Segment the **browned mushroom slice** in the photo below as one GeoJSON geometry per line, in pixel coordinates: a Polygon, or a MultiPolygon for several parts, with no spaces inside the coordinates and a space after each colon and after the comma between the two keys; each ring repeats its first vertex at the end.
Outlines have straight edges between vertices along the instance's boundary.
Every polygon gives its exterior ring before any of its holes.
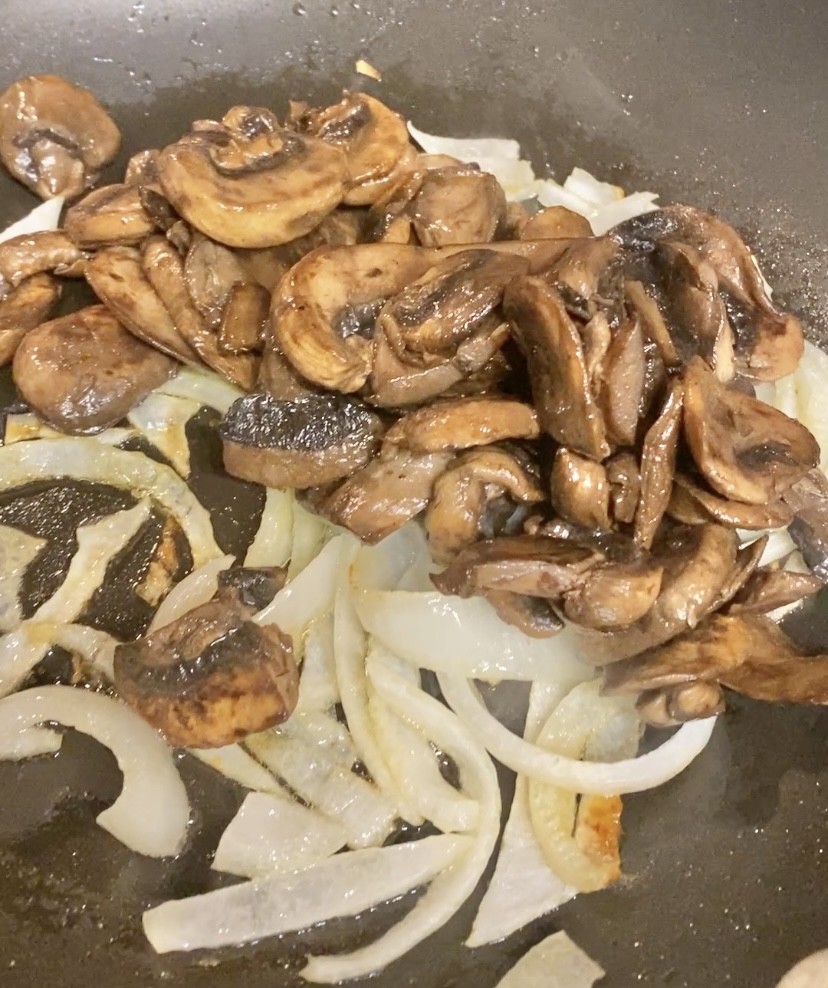
{"type": "Polygon", "coordinates": [[[430,366],[455,353],[459,345],[481,331],[499,326],[502,320],[494,311],[501,301],[505,287],[519,275],[526,272],[528,265],[524,258],[481,249],[460,252],[444,258],[384,305],[377,319],[377,329],[383,332],[402,361],[423,366],[430,366]]]}
{"type": "Polygon", "coordinates": [[[785,527],[793,519],[793,511],[781,500],[762,505],[752,505],[720,497],[696,483],[688,475],[676,474],[668,508],[669,515],[684,523],[691,524],[712,521],[717,521],[730,526],[747,530],[761,530],[785,527]]]}
{"type": "Polygon", "coordinates": [[[608,529],[611,525],[609,514],[610,488],[605,469],[602,465],[562,447],[556,453],[550,477],[550,498],[552,506],[564,520],[589,529],[608,529]]]}
{"type": "Polygon", "coordinates": [[[673,727],[694,719],[701,719],[721,714],[726,709],[723,692],[716,682],[697,681],[661,690],[648,690],[641,694],[636,703],[637,712],[647,724],[659,728],[673,727]]]}
{"type": "Polygon", "coordinates": [[[184,277],[191,300],[210,328],[215,329],[219,326],[226,302],[234,285],[247,279],[238,253],[199,234],[193,240],[184,260],[184,277]]]}
{"type": "Polygon", "coordinates": [[[483,595],[504,622],[516,627],[529,637],[538,638],[548,638],[557,635],[565,625],[548,600],[505,591],[486,591],[483,595]]]}
{"type": "Polygon", "coordinates": [[[766,613],[799,601],[818,592],[825,586],[825,582],[815,574],[795,572],[773,567],[763,567],[754,571],[733,599],[733,602],[728,609],[728,613],[735,614],[747,611],[758,613],[766,613]]]}
{"type": "Polygon", "coordinates": [[[467,597],[491,590],[503,591],[556,600],[581,583],[585,574],[604,558],[596,549],[564,539],[557,539],[542,535],[520,535],[500,537],[476,543],[462,551],[443,572],[432,577],[432,581],[440,592],[467,597]]]}
{"type": "Polygon", "coordinates": [[[650,547],[669,503],[673,482],[681,423],[684,386],[680,380],[674,380],[660,415],[645,436],[641,457],[641,488],[635,519],[635,541],[644,549],[650,547]]]}
{"type": "Polygon", "coordinates": [[[382,331],[377,331],[374,340],[374,356],[369,383],[370,390],[366,400],[379,407],[395,408],[420,404],[446,392],[464,379],[464,372],[451,361],[446,360],[429,367],[418,367],[404,362],[400,359],[382,331]]]}
{"type": "Polygon", "coordinates": [[[550,275],[559,286],[578,300],[589,300],[598,292],[603,280],[613,268],[613,263],[619,256],[619,246],[611,237],[591,238],[574,241],[557,262],[550,275]]]}
{"type": "Polygon", "coordinates": [[[370,339],[376,314],[383,303],[419,277],[433,264],[433,253],[415,247],[386,244],[364,244],[351,247],[322,248],[298,262],[281,281],[272,298],[271,317],[276,339],[283,354],[302,376],[320,386],[347,393],[359,390],[367,380],[372,368],[372,348],[370,339]]]}
{"type": "Polygon", "coordinates": [[[120,132],[107,112],[90,92],[55,75],[34,75],[15,81],[0,97],[0,158],[13,176],[45,200],[59,194],[70,198],[78,195],[95,182],[101,169],[116,157],[120,144],[120,132]]]}
{"type": "Polygon", "coordinates": [[[158,160],[160,152],[156,149],[146,149],[131,156],[126,165],[124,180],[125,185],[151,188],[160,193],[160,182],[158,174],[158,160]]]}
{"type": "MultiPolygon", "coordinates": [[[[342,207],[332,211],[310,232],[275,249],[275,253],[283,264],[285,271],[312,251],[321,247],[352,246],[361,241],[366,221],[366,210],[342,207]]],[[[276,280],[268,287],[275,288],[276,280]]]]}
{"type": "Polygon", "coordinates": [[[592,237],[592,231],[589,221],[584,217],[563,206],[550,206],[539,211],[524,224],[520,232],[520,239],[531,240],[569,238],[573,239],[588,238],[592,237]]]}
{"type": "Polygon", "coordinates": [[[202,605],[146,637],[117,647],[115,654],[114,676],[117,694],[163,734],[171,745],[193,747],[218,747],[238,741],[249,734],[275,726],[291,715],[297,701],[299,677],[290,639],[274,626],[261,627],[251,620],[252,610],[227,593],[202,605]]]}
{"type": "Polygon", "coordinates": [[[712,266],[703,260],[694,249],[683,244],[662,244],[657,252],[666,271],[666,295],[671,325],[675,333],[684,340],[690,352],[697,352],[709,363],[721,381],[730,381],[734,375],[734,336],[723,301],[718,292],[718,279],[712,266]]]}
{"type": "Polygon", "coordinates": [[[632,445],[635,440],[642,408],[647,367],[642,330],[637,320],[628,320],[616,330],[601,365],[602,386],[598,394],[609,441],[620,445],[632,445]]]}
{"type": "Polygon", "coordinates": [[[235,107],[226,114],[221,123],[195,130],[159,153],[158,171],[164,193],[174,207],[190,224],[212,239],[234,247],[260,248],[286,243],[312,230],[322,218],[340,203],[346,191],[347,159],[341,149],[318,139],[282,129],[272,112],[259,108],[235,107]]]}
{"type": "Polygon", "coordinates": [[[585,364],[582,342],[577,328],[567,313],[560,295],[539,277],[525,277],[517,280],[505,291],[504,310],[526,358],[534,401],[541,427],[561,444],[595,460],[603,460],[610,452],[603,419],[591,392],[585,364]]]}
{"type": "Polygon", "coordinates": [[[367,463],[378,449],[383,427],[378,417],[358,401],[337,395],[310,395],[292,400],[279,400],[268,394],[254,394],[238,399],[227,412],[219,428],[223,444],[225,469],[233,476],[272,487],[304,489],[326,485],[352,475],[367,463]]]}
{"type": "Polygon", "coordinates": [[[167,309],[147,279],[142,268],[140,252],[131,248],[111,247],[97,251],[87,263],[85,272],[87,280],[97,296],[127,329],[141,340],[187,363],[200,364],[195,353],[181,335],[167,309]]]}
{"type": "Polygon", "coordinates": [[[225,597],[229,594],[235,594],[243,605],[259,611],[269,604],[278,591],[282,589],[287,579],[288,567],[250,567],[234,565],[219,572],[217,597],[225,597]]]}
{"type": "Polygon", "coordinates": [[[45,274],[38,274],[22,282],[4,298],[0,299],[0,368],[10,362],[22,340],[28,332],[45,320],[60,297],[60,286],[56,280],[45,274]]]}
{"type": "Polygon", "coordinates": [[[517,453],[503,449],[489,448],[467,452],[459,456],[434,483],[433,494],[425,515],[425,527],[432,556],[439,562],[447,562],[481,536],[488,538],[503,534],[513,534],[515,520],[523,520],[517,507],[541,502],[544,496],[534,477],[517,453]]]}
{"type": "Polygon", "coordinates": [[[536,438],[538,434],[537,419],[533,408],[519,401],[493,397],[473,397],[439,402],[407,414],[390,429],[385,438],[386,445],[404,447],[416,453],[425,453],[447,450],[451,451],[495,443],[510,439],[523,439],[536,438]]]}
{"type": "Polygon", "coordinates": [[[87,256],[64,231],[47,231],[29,235],[22,235],[0,243],[0,286],[5,282],[14,289],[26,279],[44,272],[52,272],[64,276],[75,276],[80,275],[87,256]]]}
{"type": "Polygon", "coordinates": [[[155,223],[143,208],[140,191],[137,187],[126,185],[110,185],[92,191],[67,211],[64,223],[64,230],[79,247],[90,248],[120,244],[137,244],[155,232],[155,223]]]}
{"type": "Polygon", "coordinates": [[[586,573],[581,583],[564,594],[564,612],[567,618],[574,623],[587,627],[606,630],[630,625],[646,615],[657,599],[661,588],[663,567],[653,559],[644,558],[630,563],[606,563],[598,565],[586,573]]]}
{"type": "Polygon", "coordinates": [[[581,329],[581,336],[584,353],[584,362],[588,378],[593,391],[597,393],[601,386],[601,373],[604,361],[607,355],[613,340],[613,334],[606,314],[602,311],[598,311],[581,329]]]}
{"type": "Polygon", "coordinates": [[[794,511],[795,516],[789,527],[789,532],[808,567],[823,579],[828,579],[828,480],[819,468],[809,472],[806,476],[791,487],[783,496],[783,502],[794,511]]]}
{"type": "Polygon", "coordinates": [[[492,241],[505,216],[506,203],[504,191],[493,176],[469,166],[459,168],[447,168],[427,171],[409,209],[413,228],[419,241],[423,246],[438,247],[454,244],[483,243],[492,241]]]}
{"type": "Polygon", "coordinates": [[[299,129],[341,149],[345,154],[351,181],[344,201],[351,205],[366,205],[373,202],[383,189],[379,182],[391,173],[410,146],[408,131],[404,120],[380,101],[364,93],[346,93],[338,104],[322,109],[305,111],[297,121],[299,129]]]}
{"type": "Polygon", "coordinates": [[[251,391],[258,377],[259,361],[256,355],[248,353],[235,355],[221,352],[217,338],[206,325],[190,299],[184,275],[184,266],[179,254],[164,237],[155,236],[148,239],[143,247],[142,264],[145,275],[171,317],[176,330],[193,351],[211,368],[244,390],[251,391]]]}
{"type": "Polygon", "coordinates": [[[726,497],[751,504],[766,504],[777,499],[819,462],[819,445],[805,426],[765,403],[721,384],[703,360],[695,356],[685,370],[684,433],[697,468],[714,490],[726,497]]]}
{"type": "Polygon", "coordinates": [[[618,522],[625,524],[633,523],[639,502],[641,482],[638,464],[633,454],[629,452],[621,452],[612,457],[604,464],[607,480],[610,486],[610,499],[613,518],[618,522]]]}
{"type": "Polygon", "coordinates": [[[654,605],[642,619],[624,629],[603,633],[586,630],[581,631],[580,651],[584,660],[599,665],[617,662],[669,640],[697,624],[714,607],[724,603],[722,591],[737,568],[738,535],[731,529],[711,524],[677,529],[661,538],[654,548],[654,558],[664,569],[660,593],[654,605]]]}
{"type": "Polygon", "coordinates": [[[657,349],[666,368],[677,368],[681,362],[669,330],[656,300],[648,294],[641,281],[629,280],[624,282],[624,291],[630,308],[637,315],[645,335],[657,349]]]}
{"type": "Polygon", "coordinates": [[[331,493],[316,500],[313,508],[332,521],[348,529],[366,542],[378,542],[418,515],[429,502],[435,481],[449,463],[450,453],[415,454],[399,449],[382,454],[345,481],[331,493]]]}
{"type": "Polygon", "coordinates": [[[265,392],[280,400],[294,399],[316,393],[317,389],[301,377],[284,357],[272,337],[266,341],[264,353],[262,354],[257,383],[257,390],[265,392]]]}
{"type": "Polygon", "coordinates": [[[17,390],[34,411],[45,421],[61,431],[74,434],[94,433],[115,424],[152,391],[176,372],[175,362],[134,337],[102,306],[92,306],[40,325],[29,332],[18,347],[13,366],[13,377],[17,390]]]}
{"type": "Polygon", "coordinates": [[[265,341],[269,324],[269,315],[270,295],[261,285],[251,282],[241,282],[234,285],[227,299],[218,333],[218,345],[221,352],[232,354],[240,354],[261,351],[265,341]]]}

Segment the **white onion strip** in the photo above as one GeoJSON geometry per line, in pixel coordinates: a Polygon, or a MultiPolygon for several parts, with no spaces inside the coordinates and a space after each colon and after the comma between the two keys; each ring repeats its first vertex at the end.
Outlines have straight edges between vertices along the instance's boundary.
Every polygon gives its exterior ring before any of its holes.
{"type": "Polygon", "coordinates": [[[17,528],[0,524],[0,631],[11,631],[22,621],[22,612],[20,598],[20,588],[26,570],[46,545],[46,540],[31,535],[17,528]]]}
{"type": "Polygon", "coordinates": [[[221,553],[215,541],[209,514],[173,469],[157,463],[143,454],[102,445],[92,438],[72,437],[62,439],[22,442],[0,448],[0,491],[8,491],[32,482],[48,479],[69,479],[110,485],[127,490],[137,497],[149,496],[177,520],[189,542],[196,568],[221,553]]]}
{"type": "MultiPolygon", "coordinates": [[[[9,445],[18,442],[39,439],[60,439],[65,438],[65,434],[51,427],[38,418],[33,412],[7,414],[2,444],[9,445]]],[[[94,441],[107,445],[119,445],[136,436],[135,430],[127,427],[112,427],[94,435],[94,441]]]]}
{"type": "Polygon", "coordinates": [[[289,562],[293,528],[294,496],[291,492],[268,487],[258,529],[245,557],[244,566],[251,567],[284,566],[289,562]]]}
{"type": "Polygon", "coordinates": [[[61,211],[65,200],[64,196],[54,196],[35,206],[32,210],[0,232],[0,243],[19,236],[29,236],[39,232],[50,231],[58,229],[61,211]]]}
{"type": "Polygon", "coordinates": [[[609,795],[641,791],[660,785],[682,772],[706,747],[715,726],[716,718],[693,721],[684,725],[658,748],[638,757],[611,763],[582,761],[553,754],[525,741],[506,728],[488,712],[472,682],[445,674],[437,676],[445,699],[479,740],[502,763],[513,770],[576,792],[609,795]]]}
{"type": "Polygon", "coordinates": [[[310,512],[294,499],[292,514],[292,529],[288,575],[288,580],[292,580],[307,567],[314,558],[318,555],[330,534],[334,531],[333,527],[321,517],[310,512]]]}
{"type": "Polygon", "coordinates": [[[605,975],[605,971],[568,937],[563,930],[546,938],[525,954],[498,983],[497,988],[591,988],[605,975]]]}
{"type": "Polygon", "coordinates": [[[334,649],[334,615],[330,611],[312,623],[307,630],[304,641],[304,652],[297,704],[293,716],[307,712],[319,712],[330,711],[339,700],[339,688],[336,676],[334,649]]]}
{"type": "Polygon", "coordinates": [[[217,848],[212,866],[214,870],[249,878],[264,875],[303,870],[331,856],[347,844],[347,834],[338,822],[292,800],[256,792],[246,797],[239,811],[224,832],[217,848]]]}
{"type": "Polygon", "coordinates": [[[156,393],[190,399],[204,406],[210,407],[222,414],[226,413],[235,400],[243,396],[245,393],[217,374],[206,370],[198,370],[188,367],[182,367],[175,376],[155,389],[156,393]]]}
{"type": "Polygon", "coordinates": [[[275,778],[261,763],[236,743],[226,746],[210,749],[188,749],[190,754],[225,777],[249,789],[287,798],[287,795],[275,778]]]}
{"type": "Polygon", "coordinates": [[[396,714],[421,730],[439,747],[452,755],[458,767],[464,793],[480,803],[480,817],[477,830],[469,842],[466,852],[440,873],[409,913],[376,941],[350,953],[331,956],[311,956],[301,974],[310,982],[333,983],[372,974],[396,960],[445,924],[456,912],[478,884],[494,848],[499,833],[500,815],[500,790],[492,761],[462,723],[443,705],[396,672],[391,665],[374,659],[367,664],[369,678],[375,688],[396,714]]]}
{"type": "Polygon", "coordinates": [[[153,948],[160,953],[244,943],[275,935],[303,929],[337,917],[352,916],[424,884],[447,869],[468,848],[469,839],[459,835],[439,835],[411,842],[338,854],[305,870],[286,875],[269,876],[180,900],[170,901],[143,913],[144,931],[153,948]]]}
{"type": "Polygon", "coordinates": [[[199,411],[201,404],[191,399],[154,392],[128,413],[127,419],[168,461],[181,477],[186,478],[190,476],[190,449],[186,431],[187,422],[199,411]]]}
{"type": "Polygon", "coordinates": [[[0,759],[16,759],[26,756],[28,730],[51,720],[90,735],[112,751],[123,774],[123,789],[115,802],[97,817],[98,824],[133,851],[153,857],[163,857],[179,853],[184,844],[190,813],[186,791],[174,764],[172,752],[161,736],[138,715],[121,702],[99,693],[65,686],[50,686],[24,691],[0,700],[0,759]]]}
{"type": "Polygon", "coordinates": [[[32,617],[33,621],[72,622],[80,615],[104,581],[109,564],[131,541],[150,517],[150,506],[148,500],[142,500],[131,508],[116,512],[91,523],[79,526],[77,530],[77,550],[71,561],[63,582],[54,595],[42,604],[32,617]]]}
{"type": "Polygon", "coordinates": [[[219,574],[233,565],[234,557],[230,555],[223,555],[210,560],[194,570],[178,583],[173,588],[158,608],[148,629],[149,634],[177,620],[193,609],[206,603],[214,597],[218,588],[219,574]]]}

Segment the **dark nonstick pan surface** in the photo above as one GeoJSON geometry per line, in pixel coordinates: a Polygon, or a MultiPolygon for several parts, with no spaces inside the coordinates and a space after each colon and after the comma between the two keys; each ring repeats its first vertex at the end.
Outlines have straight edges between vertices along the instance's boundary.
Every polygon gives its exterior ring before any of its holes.
{"type": "MultiPolygon", "coordinates": [[[[459,0],[436,2],[209,0],[5,0],[0,6],[0,89],[22,74],[54,71],[91,88],[113,111],[126,136],[125,153],[175,138],[192,118],[214,116],[236,101],[283,108],[289,97],[333,101],[342,87],[356,85],[354,59],[364,56],[385,73],[377,94],[428,130],[462,136],[483,134],[516,137],[540,171],[550,165],[561,179],[575,163],[621,183],[717,210],[748,234],[781,298],[804,317],[817,341],[828,334],[828,120],[824,100],[828,6],[813,0],[701,0],[697,2],[459,0]]],[[[828,945],[828,838],[828,720],[823,712],[734,702],[707,751],[684,775],[656,792],[625,798],[624,883],[608,891],[580,898],[499,945],[472,952],[461,946],[473,915],[473,904],[428,943],[373,981],[377,987],[488,988],[534,943],[561,926],[607,969],[606,988],[649,984],[673,988],[770,987],[801,956],[828,945]]],[[[114,762],[93,744],[70,734],[59,757],[20,767],[0,764],[0,987],[41,983],[70,988],[99,984],[119,988],[169,984],[186,988],[274,988],[301,983],[293,973],[307,941],[293,939],[224,954],[157,958],[142,938],[139,913],[150,903],[203,890],[211,880],[206,856],[240,799],[199,766],[182,766],[199,813],[197,845],[185,860],[163,865],[129,854],[93,824],[94,814],[119,791],[114,762]],[[54,807],[48,826],[33,828],[54,807]]],[[[201,494],[224,507],[220,530],[229,549],[251,535],[250,493],[216,479],[207,422],[198,436],[201,494]]],[[[380,915],[323,932],[321,943],[341,949],[388,920],[380,915]]],[[[0,176],[0,224],[33,205],[26,192],[0,176]]],[[[812,643],[828,645],[826,605],[820,601],[797,621],[812,643]]],[[[90,506],[88,490],[67,495],[79,519],[90,506]]]]}

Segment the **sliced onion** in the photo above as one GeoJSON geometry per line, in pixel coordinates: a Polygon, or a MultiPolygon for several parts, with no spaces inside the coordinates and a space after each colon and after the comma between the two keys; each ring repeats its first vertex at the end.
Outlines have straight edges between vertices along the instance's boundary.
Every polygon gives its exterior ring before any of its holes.
{"type": "Polygon", "coordinates": [[[196,568],[221,553],[215,541],[209,514],[173,469],[158,463],[141,453],[111,448],[85,436],[59,439],[24,442],[0,448],[0,491],[8,491],[32,482],[63,478],[105,484],[130,491],[136,497],[149,496],[178,522],[188,540],[196,568]]]}
{"type": "Polygon", "coordinates": [[[498,983],[497,988],[593,988],[596,982],[605,976],[605,971],[568,937],[564,931],[560,931],[544,939],[521,958],[498,983]]]}
{"type": "MultiPolygon", "coordinates": [[[[501,840],[495,869],[479,907],[466,946],[475,947],[501,940],[574,897],[577,891],[566,885],[548,866],[534,836],[528,810],[527,779],[518,774],[511,807],[501,840]]],[[[531,689],[523,738],[528,742],[535,742],[540,729],[569,690],[567,685],[535,683],[531,689]]]]}
{"type": "Polygon", "coordinates": [[[167,902],[143,913],[144,934],[158,953],[244,943],[309,927],[337,917],[352,916],[426,883],[449,868],[456,859],[468,851],[469,839],[460,835],[439,835],[411,842],[338,854],[307,869],[287,875],[268,876],[185,899],[167,902]]]}
{"type": "Polygon", "coordinates": [[[377,692],[395,713],[419,729],[440,748],[450,753],[458,768],[464,793],[480,804],[480,817],[477,829],[465,852],[440,872],[409,914],[377,940],[353,952],[334,956],[311,957],[301,973],[309,982],[334,983],[371,974],[396,960],[442,926],[456,913],[480,881],[498,837],[500,820],[500,790],[492,761],[458,718],[439,702],[394,670],[392,664],[375,659],[367,665],[369,678],[377,692]]]}
{"type": "Polygon", "coordinates": [[[10,225],[0,232],[0,243],[18,236],[28,236],[40,232],[57,230],[59,226],[60,216],[64,202],[64,196],[55,196],[39,204],[20,219],[10,225]]]}
{"type": "Polygon", "coordinates": [[[828,353],[806,340],[803,357],[793,374],[775,383],[775,395],[772,403],[783,412],[801,421],[812,433],[818,441],[821,451],[820,469],[824,472],[828,471],[828,412],[824,399],[825,382],[828,378],[828,353]]]}
{"type": "Polygon", "coordinates": [[[565,189],[579,196],[596,207],[606,206],[624,198],[624,190],[620,187],[600,180],[584,169],[575,166],[562,185],[565,189]]]}
{"type": "Polygon", "coordinates": [[[658,748],[637,757],[612,763],[586,762],[553,754],[525,741],[510,731],[488,712],[472,682],[453,675],[441,674],[437,676],[445,699],[477,738],[502,763],[515,771],[577,792],[601,795],[612,795],[647,790],[670,780],[686,768],[706,747],[715,726],[716,718],[693,721],[684,725],[658,748]]]}
{"type": "Polygon", "coordinates": [[[217,374],[206,370],[199,370],[189,367],[181,367],[175,377],[171,378],[155,389],[156,393],[189,399],[201,405],[212,408],[222,414],[226,413],[235,400],[243,396],[245,393],[217,374]]]}
{"type": "MultiPolygon", "coordinates": [[[[613,883],[620,875],[619,843],[621,802],[618,796],[586,795],[579,798],[576,793],[531,777],[528,781],[528,803],[533,832],[548,867],[567,884],[582,892],[594,891],[613,883]]],[[[568,758],[597,757],[607,761],[634,758],[640,740],[641,723],[630,697],[605,697],[600,695],[600,681],[593,680],[575,687],[554,709],[535,742],[541,748],[568,758]]]]}
{"type": "Polygon", "coordinates": [[[211,600],[217,594],[219,574],[232,566],[235,559],[232,555],[223,555],[210,560],[194,570],[177,584],[173,588],[157,609],[147,633],[150,634],[178,619],[195,608],[211,600]]]}
{"type": "Polygon", "coordinates": [[[251,790],[278,795],[286,794],[272,773],[238,744],[233,744],[213,749],[188,749],[189,753],[225,777],[251,790]]]}
{"type": "Polygon", "coordinates": [[[255,620],[262,625],[276,624],[283,632],[292,636],[295,644],[305,630],[312,622],[332,608],[342,567],[348,565],[359,542],[350,534],[343,534],[330,540],[312,562],[284,587],[265,608],[256,615],[255,620]]]}
{"type": "MultiPolygon", "coordinates": [[[[61,439],[66,438],[64,434],[44,423],[34,413],[15,413],[6,415],[3,445],[8,445],[18,442],[39,439],[61,439]]],[[[135,429],[123,427],[113,427],[96,434],[93,438],[96,442],[106,445],[117,446],[136,436],[135,429]]]]}
{"type": "Polygon", "coordinates": [[[365,590],[396,590],[412,568],[418,568],[424,559],[430,563],[430,557],[424,533],[417,523],[409,523],[375,545],[362,545],[355,555],[351,569],[351,582],[355,587],[365,590]]]}
{"type": "Polygon", "coordinates": [[[300,503],[295,501],[293,508],[293,526],[289,565],[288,570],[288,579],[292,579],[307,567],[314,558],[318,555],[328,538],[334,530],[328,522],[304,508],[300,503]]]}
{"type": "Polygon", "coordinates": [[[32,619],[37,622],[72,622],[80,615],[104,581],[109,564],[132,540],[150,516],[150,506],[148,500],[142,500],[131,508],[117,512],[94,522],[79,526],[77,530],[78,548],[71,561],[64,580],[59,589],[37,609],[32,619]]]}
{"type": "Polygon", "coordinates": [[[0,700],[0,759],[17,759],[26,756],[26,730],[48,722],[56,722],[90,735],[111,750],[124,777],[122,791],[114,803],[97,817],[97,823],[132,850],[154,858],[178,854],[184,845],[190,812],[186,791],[175,767],[172,753],[161,736],[139,716],[119,701],[99,693],[65,686],[48,686],[24,691],[0,700]]]}
{"type": "Polygon", "coordinates": [[[347,836],[341,825],[317,812],[290,799],[257,792],[246,797],[239,811],[224,832],[217,848],[212,866],[214,870],[250,878],[262,875],[300,871],[329,857],[347,844],[347,836]]]}
{"type": "Polygon", "coordinates": [[[20,589],[26,570],[46,545],[46,540],[31,535],[11,526],[0,525],[0,631],[9,631],[15,628],[23,618],[20,601],[20,589]]]}
{"type": "Polygon", "coordinates": [[[380,845],[391,832],[395,817],[394,808],[387,799],[366,780],[343,766],[337,748],[311,743],[298,737],[280,736],[270,731],[248,736],[244,743],[260,762],[285,783],[305,802],[341,823],[347,834],[349,846],[366,847],[380,845]]]}
{"type": "Polygon", "coordinates": [[[181,477],[186,478],[190,476],[190,449],[186,431],[187,422],[199,411],[201,405],[192,399],[172,396],[156,392],[151,394],[142,402],[128,413],[127,419],[167,460],[181,477]]]}
{"type": "Polygon", "coordinates": [[[593,231],[596,236],[602,236],[617,225],[635,217],[654,211],[659,208],[655,201],[657,197],[655,194],[647,192],[637,192],[604,206],[601,206],[590,220],[593,231]]]}
{"type": "Polygon", "coordinates": [[[298,697],[295,713],[330,711],[339,701],[339,689],[336,676],[334,649],[334,615],[330,611],[312,623],[305,634],[304,651],[298,697]]]}
{"type": "Polygon", "coordinates": [[[266,492],[264,508],[256,534],[248,550],[244,563],[248,567],[285,566],[290,559],[293,525],[294,496],[291,492],[269,487],[266,492]]]}
{"type": "Polygon", "coordinates": [[[316,753],[324,748],[326,761],[350,772],[358,759],[358,753],[348,728],[331,713],[323,711],[295,711],[287,721],[271,731],[278,738],[292,739],[305,745],[316,753]]]}

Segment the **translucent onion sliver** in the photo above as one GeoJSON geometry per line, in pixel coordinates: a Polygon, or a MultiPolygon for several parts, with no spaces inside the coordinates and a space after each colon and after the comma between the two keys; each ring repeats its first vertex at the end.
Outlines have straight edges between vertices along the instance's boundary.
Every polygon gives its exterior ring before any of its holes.
{"type": "Polygon", "coordinates": [[[178,583],[173,588],[158,608],[148,629],[149,634],[173,622],[195,608],[211,600],[216,593],[220,573],[233,565],[234,557],[230,555],[223,555],[210,560],[194,570],[178,583]]]}

